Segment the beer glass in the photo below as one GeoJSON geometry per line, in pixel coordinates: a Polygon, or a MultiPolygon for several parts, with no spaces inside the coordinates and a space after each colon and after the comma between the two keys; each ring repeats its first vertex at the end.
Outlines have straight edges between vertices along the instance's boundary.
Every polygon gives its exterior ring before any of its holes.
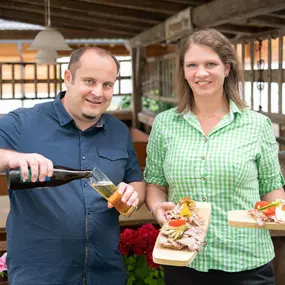
{"type": "Polygon", "coordinates": [[[92,171],[92,175],[88,178],[90,186],[94,189],[115,207],[120,214],[125,216],[129,215],[134,212],[135,208],[132,206],[130,206],[125,203],[121,201],[122,195],[119,193],[117,188],[109,178],[96,166],[92,171]]]}

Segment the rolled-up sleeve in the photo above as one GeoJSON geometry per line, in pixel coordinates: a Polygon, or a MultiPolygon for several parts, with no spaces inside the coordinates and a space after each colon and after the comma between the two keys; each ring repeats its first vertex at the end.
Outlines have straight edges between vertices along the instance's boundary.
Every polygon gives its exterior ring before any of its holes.
{"type": "Polygon", "coordinates": [[[284,184],[284,178],[281,172],[278,157],[278,144],[274,135],[271,122],[268,118],[264,119],[263,124],[260,129],[259,138],[259,150],[257,160],[258,171],[259,177],[259,181],[260,197],[274,190],[281,188],[284,184]]]}
{"type": "Polygon", "coordinates": [[[146,165],[144,173],[145,181],[148,183],[160,185],[168,188],[168,184],[165,178],[164,173],[163,165],[165,157],[165,149],[163,141],[163,137],[162,133],[160,129],[160,125],[162,122],[162,118],[159,114],[155,120],[149,138],[147,148],[147,154],[146,165]]]}

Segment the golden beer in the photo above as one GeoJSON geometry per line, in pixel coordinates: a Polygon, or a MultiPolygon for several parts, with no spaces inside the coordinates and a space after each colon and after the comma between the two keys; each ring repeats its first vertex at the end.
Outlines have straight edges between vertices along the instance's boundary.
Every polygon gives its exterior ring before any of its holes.
{"type": "Polygon", "coordinates": [[[117,191],[117,187],[110,181],[99,181],[96,183],[91,183],[91,186],[101,195],[116,208],[121,215],[128,215],[135,210],[133,206],[129,206],[125,203],[121,201],[122,195],[117,191]]]}

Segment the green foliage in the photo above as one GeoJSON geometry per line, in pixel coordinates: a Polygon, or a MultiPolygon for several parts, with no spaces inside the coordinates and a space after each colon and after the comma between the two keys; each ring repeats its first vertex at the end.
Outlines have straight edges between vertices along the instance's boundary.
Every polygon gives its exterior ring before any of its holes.
{"type": "Polygon", "coordinates": [[[164,285],[163,273],[163,269],[161,267],[159,268],[150,268],[147,263],[146,260],[146,255],[137,256],[135,255],[130,255],[132,256],[128,256],[124,257],[125,268],[126,268],[128,275],[128,277],[126,285],[143,285],[147,284],[152,285],[164,285]]]}

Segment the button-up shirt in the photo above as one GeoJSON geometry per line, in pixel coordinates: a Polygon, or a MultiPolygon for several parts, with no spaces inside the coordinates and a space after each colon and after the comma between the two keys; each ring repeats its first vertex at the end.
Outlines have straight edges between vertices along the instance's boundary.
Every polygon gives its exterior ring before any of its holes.
{"type": "MultiPolygon", "coordinates": [[[[9,280],[11,285],[57,285],[108,284],[121,285],[125,284],[126,276],[122,257],[118,249],[119,235],[120,231],[118,218],[119,214],[114,208],[108,209],[106,200],[95,191],[88,183],[87,179],[80,179],[58,187],[23,190],[9,190],[11,208],[7,221],[7,262],[9,270],[9,280]]],[[[60,99],[65,95],[64,91],[54,101],[37,105],[29,109],[19,109],[8,114],[0,120],[0,147],[26,153],[38,153],[53,161],[54,165],[60,165],[76,169],[92,169],[96,164],[116,185],[123,181],[127,183],[138,181],[143,179],[133,146],[129,131],[125,124],[108,114],[103,115],[96,125],[83,132],[78,129],[62,104],[60,99]]]]}
{"type": "Polygon", "coordinates": [[[234,103],[230,100],[230,112],[222,118],[209,135],[205,135],[198,120],[192,112],[185,114],[178,114],[175,109],[167,110],[156,117],[148,142],[145,176],[146,182],[168,187],[168,200],[177,203],[181,198],[188,196],[197,201],[202,201],[210,203],[212,207],[212,211],[209,229],[206,238],[207,245],[202,248],[194,261],[190,266],[197,270],[206,272],[210,269],[214,269],[232,272],[247,270],[263,265],[274,258],[274,249],[268,230],[230,227],[227,222],[227,212],[236,209],[246,210],[254,207],[256,201],[259,201],[262,196],[271,191],[280,188],[284,183],[278,160],[278,146],[272,130],[270,119],[251,110],[247,109],[240,111],[234,103]]]}

